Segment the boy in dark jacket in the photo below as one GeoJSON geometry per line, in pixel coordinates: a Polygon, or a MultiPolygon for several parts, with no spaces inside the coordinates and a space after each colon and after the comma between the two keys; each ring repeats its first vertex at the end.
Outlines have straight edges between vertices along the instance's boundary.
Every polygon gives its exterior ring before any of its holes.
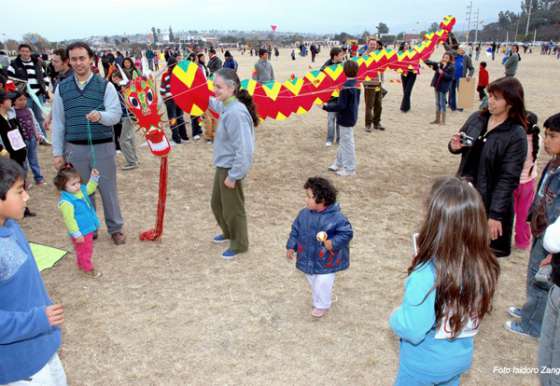
{"type": "Polygon", "coordinates": [[[426,64],[431,67],[435,72],[431,85],[435,89],[436,109],[436,117],[434,121],[430,122],[432,124],[445,124],[446,116],[446,96],[450,89],[454,76],[455,69],[453,63],[453,57],[449,52],[444,53],[440,62],[439,63],[431,61],[425,61],[426,64]]]}
{"type": "MultiPolygon", "coordinates": [[[[334,143],[336,138],[336,142],[338,144],[340,140],[340,131],[336,121],[337,112],[328,112],[328,130],[327,135],[326,146],[330,146],[334,143]],[[335,138],[335,131],[337,136],[335,138]]],[[[330,59],[326,61],[320,69],[321,71],[325,71],[327,67],[338,64],[343,62],[344,53],[340,47],[332,47],[330,53],[330,59]]],[[[331,97],[327,103],[336,103],[337,97],[331,97]]]]}
{"type": "Polygon", "coordinates": [[[329,181],[320,177],[314,177],[308,179],[304,186],[306,193],[306,208],[302,209],[293,223],[292,228],[287,244],[287,257],[292,261],[297,251],[297,258],[296,267],[305,273],[312,290],[313,307],[312,316],[319,318],[325,315],[331,307],[331,296],[336,272],[347,269],[349,265],[349,243],[353,236],[353,231],[351,225],[347,219],[341,212],[336,200],[337,191],[329,181]]]}
{"type": "Polygon", "coordinates": [[[355,175],[356,161],[353,128],[357,121],[358,110],[360,97],[360,90],[357,86],[356,79],[358,72],[358,65],[356,61],[349,60],[345,62],[343,67],[344,73],[347,78],[340,92],[338,99],[323,105],[323,109],[329,112],[337,112],[336,120],[340,131],[340,141],[335,162],[328,169],[334,171],[339,176],[351,176],[355,175]]]}

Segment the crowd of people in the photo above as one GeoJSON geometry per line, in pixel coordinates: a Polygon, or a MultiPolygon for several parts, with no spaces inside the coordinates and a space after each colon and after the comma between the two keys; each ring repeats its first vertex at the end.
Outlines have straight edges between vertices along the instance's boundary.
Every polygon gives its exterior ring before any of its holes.
{"type": "MultiPolygon", "coordinates": [[[[48,65],[23,43],[0,81],[0,320],[0,384],[66,385],[64,370],[58,356],[64,312],[62,305],[51,303],[18,220],[32,214],[27,205],[29,184],[26,169],[31,169],[36,186],[46,184],[37,158],[37,142],[52,146],[53,163],[57,171],[54,183],[60,193],[58,206],[74,248],[78,270],[90,278],[101,278],[102,272],[94,267],[93,250],[100,226],[96,211],[95,191],[101,196],[106,227],[115,246],[126,243],[117,188],[117,149],[121,151],[126,161],[124,171],[139,167],[134,134],[135,120],[123,99],[122,87],[148,69],[161,75],[159,92],[165,104],[172,140],[176,145],[189,141],[184,111],[173,100],[170,87],[171,71],[184,58],[197,64],[213,83],[215,96],[210,99],[210,109],[219,115],[213,141],[214,181],[210,205],[220,231],[211,242],[228,245],[221,257],[231,260],[250,249],[243,186],[254,160],[255,132],[259,120],[254,102],[237,75],[238,65],[230,51],[224,52],[224,61],[213,47],[205,51],[184,52],[169,49],[160,54],[150,49],[130,56],[108,52],[96,55],[86,43],[76,42],[52,53],[48,65]],[[52,108],[47,115],[43,109],[46,99],[50,99],[52,108]]],[[[429,384],[458,385],[462,374],[471,368],[474,338],[483,319],[491,311],[500,269],[498,258],[509,257],[515,228],[515,247],[529,251],[525,305],[507,309],[513,319],[504,325],[509,332],[539,338],[538,365],[548,368],[560,368],[560,359],[555,355],[560,339],[557,308],[560,292],[560,113],[544,120],[544,150],[553,157],[542,172],[538,185],[536,162],[539,150],[538,117],[526,109],[522,83],[515,77],[521,60],[518,46],[512,45],[504,58],[504,75],[490,83],[485,61],[480,63],[478,88],[481,110],[472,113],[448,143],[448,151],[461,157],[456,176],[439,179],[433,183],[406,281],[403,302],[390,316],[390,327],[400,339],[400,363],[395,385],[429,384]]],[[[312,291],[312,317],[322,318],[330,311],[336,272],[349,268],[353,228],[338,204],[335,184],[327,178],[311,177],[302,186],[306,205],[294,220],[286,245],[286,254],[305,275],[312,291]]],[[[327,168],[341,177],[355,176],[357,167],[354,133],[363,88],[365,107],[365,132],[384,131],[381,118],[385,90],[383,74],[358,83],[358,65],[342,47],[333,47],[321,70],[340,64],[347,79],[337,95],[322,106],[327,113],[327,146],[338,145],[336,160],[327,168]]],[[[440,62],[425,61],[432,70],[436,104],[435,124],[446,124],[446,107],[461,111],[455,98],[461,82],[471,82],[475,71],[471,56],[451,37],[440,62]]],[[[275,79],[268,48],[260,48],[252,77],[263,84],[275,79]]],[[[403,114],[411,111],[416,72],[402,73],[403,96],[400,107],[403,114]]],[[[380,40],[371,38],[356,52],[367,55],[384,47],[380,40]]],[[[198,118],[190,117],[193,141],[203,135],[198,118]]],[[[559,381],[556,374],[541,374],[541,382],[547,385],[559,381]]],[[[405,41],[398,49],[403,52],[411,48],[405,41]]],[[[319,49],[312,46],[312,62],[319,49]]]]}

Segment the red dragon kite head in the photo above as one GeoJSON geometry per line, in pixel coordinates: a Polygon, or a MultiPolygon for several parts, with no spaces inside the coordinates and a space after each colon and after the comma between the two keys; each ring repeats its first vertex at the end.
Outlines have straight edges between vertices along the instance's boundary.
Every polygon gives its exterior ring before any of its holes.
{"type": "Polygon", "coordinates": [[[144,131],[147,142],[152,153],[157,156],[165,156],[170,152],[171,147],[161,127],[161,115],[158,111],[158,95],[155,89],[155,84],[152,78],[136,76],[123,91],[123,95],[127,108],[135,117],[140,128],[144,131]]]}

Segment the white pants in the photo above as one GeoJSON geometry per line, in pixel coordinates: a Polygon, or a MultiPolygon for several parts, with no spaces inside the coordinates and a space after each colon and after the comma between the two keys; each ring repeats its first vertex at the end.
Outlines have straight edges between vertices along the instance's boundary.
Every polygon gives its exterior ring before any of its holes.
{"type": "Polygon", "coordinates": [[[29,380],[22,380],[10,383],[6,386],[67,386],[66,376],[61,362],[57,353],[47,362],[47,363],[43,368],[33,375],[31,376],[29,380]]]}
{"type": "Polygon", "coordinates": [[[336,157],[335,163],[338,168],[342,168],[348,171],[355,171],[356,167],[355,142],[354,143],[353,127],[345,127],[339,125],[340,133],[340,138],[339,145],[336,157]]]}
{"type": "Polygon", "coordinates": [[[335,273],[331,273],[329,274],[305,275],[310,285],[312,292],[313,307],[319,309],[330,309],[332,302],[332,289],[334,284],[335,278],[335,273]]]}

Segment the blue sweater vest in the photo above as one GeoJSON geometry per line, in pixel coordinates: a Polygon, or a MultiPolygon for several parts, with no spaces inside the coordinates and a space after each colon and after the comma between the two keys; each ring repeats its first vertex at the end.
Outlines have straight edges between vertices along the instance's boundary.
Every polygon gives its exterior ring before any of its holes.
{"type": "MultiPolygon", "coordinates": [[[[65,141],[70,142],[86,143],[89,139],[87,121],[85,116],[93,110],[103,111],[105,109],[104,102],[104,96],[107,85],[107,81],[96,75],[94,75],[82,91],[78,86],[74,75],[63,80],[59,85],[59,92],[64,104],[65,126],[65,141]]],[[[98,122],[96,123],[90,122],[91,138],[93,142],[107,142],[113,139],[113,127],[103,125],[98,122]]]]}
{"type": "Polygon", "coordinates": [[[83,195],[83,200],[68,192],[62,191],[59,203],[65,201],[74,206],[74,215],[80,231],[84,236],[97,230],[99,226],[99,221],[89,197],[87,193],[86,185],[81,185],[80,189],[83,195]]]}

